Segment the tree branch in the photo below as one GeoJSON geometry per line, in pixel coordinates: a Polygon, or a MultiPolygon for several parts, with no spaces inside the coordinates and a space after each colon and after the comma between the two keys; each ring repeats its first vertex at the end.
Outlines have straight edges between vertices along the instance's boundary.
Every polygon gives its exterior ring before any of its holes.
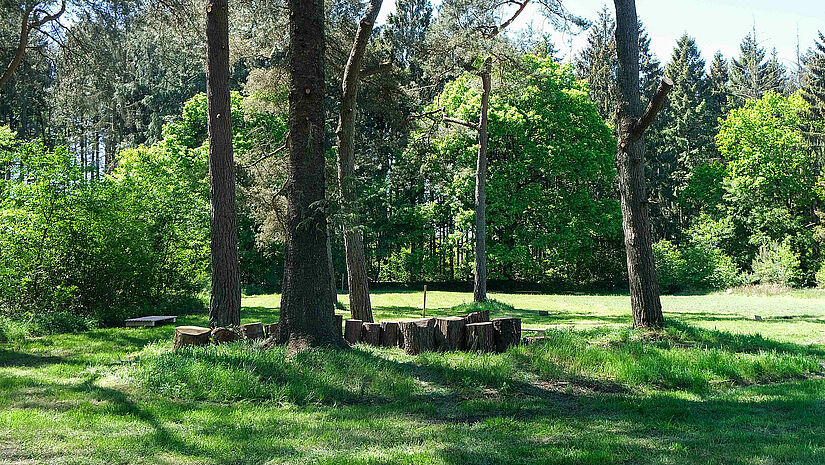
{"type": "Polygon", "coordinates": [[[633,139],[638,140],[642,136],[644,132],[652,123],[656,116],[663,106],[669,93],[673,86],[673,82],[668,76],[663,76],[662,80],[657,89],[647,108],[643,114],[635,124],[632,130],[633,139]]]}
{"type": "Polygon", "coordinates": [[[373,67],[361,70],[359,74],[359,78],[362,79],[369,77],[373,75],[387,72],[393,69],[393,62],[386,62],[373,67]]]}
{"type": "Polygon", "coordinates": [[[443,119],[444,123],[449,124],[455,124],[467,127],[474,130],[478,131],[479,129],[478,124],[474,123],[455,118],[448,117],[444,116],[443,119]]]}
{"type": "Polygon", "coordinates": [[[516,12],[507,20],[503,23],[490,34],[489,33],[488,38],[494,37],[499,34],[505,29],[521,14],[528,4],[530,0],[524,0],[519,6],[516,12]]]}

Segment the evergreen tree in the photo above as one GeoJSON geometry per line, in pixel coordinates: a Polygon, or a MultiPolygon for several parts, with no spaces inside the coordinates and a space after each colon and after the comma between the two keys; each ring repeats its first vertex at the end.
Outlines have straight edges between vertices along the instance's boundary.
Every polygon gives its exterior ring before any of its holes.
{"type": "Polygon", "coordinates": [[[714,124],[718,124],[717,119],[724,116],[729,108],[730,104],[730,76],[728,63],[721,52],[717,51],[710,66],[709,78],[710,92],[710,97],[708,101],[709,110],[713,118],[714,124]]]}
{"type": "Polygon", "coordinates": [[[587,45],[575,59],[575,64],[577,76],[588,83],[590,100],[595,103],[602,118],[607,121],[613,121],[615,114],[616,91],[615,86],[617,65],[615,47],[615,22],[611,13],[606,6],[599,11],[597,20],[592,25],[587,38],[587,45]]]}
{"type": "Polygon", "coordinates": [[[756,38],[756,31],[754,30],[745,37],[740,45],[740,57],[732,59],[730,74],[731,86],[731,92],[736,101],[737,105],[741,105],[746,100],[755,100],[760,98],[769,91],[784,92],[786,85],[786,80],[784,67],[777,60],[775,55],[766,61],[766,51],[759,44],[756,38]]]}
{"type": "Polygon", "coordinates": [[[801,127],[803,139],[806,145],[817,153],[820,166],[825,162],[825,36],[820,32],[814,48],[807,62],[804,83],[801,90],[801,96],[807,104],[801,113],[801,127]]]}

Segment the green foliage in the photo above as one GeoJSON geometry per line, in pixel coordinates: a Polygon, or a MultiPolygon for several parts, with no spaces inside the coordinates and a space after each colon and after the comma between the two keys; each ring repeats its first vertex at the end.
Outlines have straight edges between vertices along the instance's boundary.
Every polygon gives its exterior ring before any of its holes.
{"type": "Polygon", "coordinates": [[[824,262],[817,273],[816,274],[816,282],[818,287],[821,288],[825,289],[825,262],[824,262]]]}
{"type": "Polygon", "coordinates": [[[727,288],[741,284],[742,280],[740,271],[730,258],[723,253],[719,248],[708,242],[697,239],[681,249],[669,241],[663,240],[654,244],[654,253],[660,290],[667,293],[689,290],[713,290],[727,288]]]}
{"type": "Polygon", "coordinates": [[[515,310],[513,306],[493,299],[489,299],[484,302],[473,302],[462,304],[455,306],[450,309],[451,314],[467,314],[472,312],[489,311],[491,315],[504,315],[511,314],[515,310]]]}
{"type": "Polygon", "coordinates": [[[799,257],[791,248],[788,240],[781,243],[773,242],[762,246],[754,259],[752,266],[754,282],[765,283],[780,284],[790,286],[797,286],[805,284],[799,257]]]}

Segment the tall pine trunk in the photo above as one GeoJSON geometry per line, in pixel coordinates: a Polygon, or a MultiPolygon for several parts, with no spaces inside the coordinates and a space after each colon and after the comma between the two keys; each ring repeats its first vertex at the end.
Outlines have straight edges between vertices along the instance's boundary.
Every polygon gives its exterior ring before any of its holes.
{"type": "Polygon", "coordinates": [[[483,302],[487,300],[487,274],[486,251],[486,189],[487,167],[488,137],[488,122],[489,102],[491,90],[491,70],[492,60],[488,56],[479,72],[482,82],[482,98],[478,130],[478,137],[479,147],[478,152],[475,185],[475,224],[476,228],[475,245],[474,302],[483,302]]]}
{"type": "Polygon", "coordinates": [[[355,209],[356,193],[354,178],[354,138],[359,77],[366,48],[383,0],[371,0],[359,23],[352,49],[345,67],[342,82],[342,95],[338,127],[336,132],[338,148],[337,154],[338,180],[345,220],[344,240],[346,259],[350,308],[352,318],[368,322],[373,321],[368,282],[364,244],[362,235],[359,229],[360,223],[355,209]]]}
{"type": "Polygon", "coordinates": [[[209,321],[211,326],[240,325],[241,297],[237,243],[235,178],[232,139],[229,81],[228,18],[228,0],[210,0],[206,6],[207,20],[206,28],[207,44],[207,89],[209,148],[211,263],[211,289],[209,321]]]}
{"type": "Polygon", "coordinates": [[[663,325],[663,316],[653,257],[644,170],[645,143],[643,133],[635,131],[642,112],[639,87],[639,62],[638,27],[635,0],[614,0],[616,11],[616,43],[618,59],[618,92],[619,96],[618,121],[619,140],[616,161],[623,219],[630,296],[634,323],[635,327],[658,327],[663,325]]]}
{"type": "Polygon", "coordinates": [[[334,320],[334,309],[331,303],[331,279],[328,259],[325,184],[324,127],[324,4],[323,0],[288,0],[287,5],[290,12],[287,66],[290,77],[289,110],[289,158],[287,195],[288,199],[285,242],[285,266],[281,304],[281,341],[287,343],[291,351],[322,345],[345,347],[340,328],[336,331],[334,320]]]}

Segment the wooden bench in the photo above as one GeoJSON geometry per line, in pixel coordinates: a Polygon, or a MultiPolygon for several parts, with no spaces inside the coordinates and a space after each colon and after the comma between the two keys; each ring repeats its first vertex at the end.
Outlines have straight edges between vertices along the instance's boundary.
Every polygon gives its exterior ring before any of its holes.
{"type": "Polygon", "coordinates": [[[176,322],[177,316],[146,316],[144,317],[134,318],[125,320],[125,325],[128,327],[152,327],[170,323],[176,322]]]}

